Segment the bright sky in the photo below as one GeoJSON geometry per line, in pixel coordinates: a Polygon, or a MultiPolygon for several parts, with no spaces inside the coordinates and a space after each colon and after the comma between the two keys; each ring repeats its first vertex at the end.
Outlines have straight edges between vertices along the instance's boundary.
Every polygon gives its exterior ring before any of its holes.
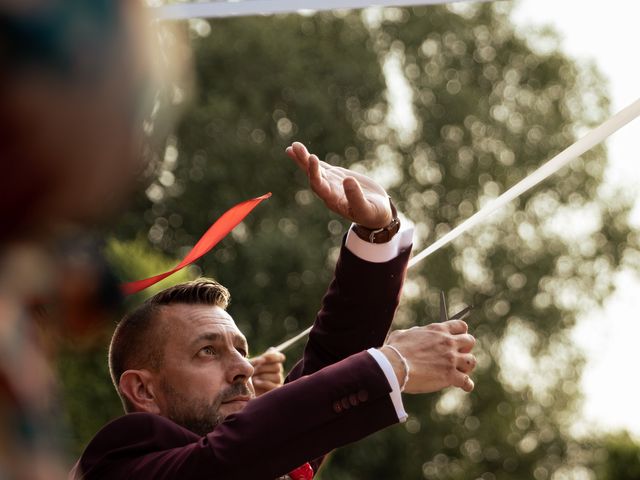
{"type": "MultiPolygon", "coordinates": [[[[640,340],[640,272],[627,272],[619,273],[616,279],[617,290],[606,302],[603,310],[595,312],[579,321],[574,337],[578,344],[585,348],[589,359],[583,376],[583,387],[586,397],[583,420],[599,429],[611,430],[627,428],[640,440],[640,376],[635,368],[640,340]]],[[[637,60],[637,47],[640,43],[640,30],[637,21],[640,16],[640,2],[627,0],[610,0],[603,2],[576,0],[521,0],[516,7],[513,20],[524,27],[551,25],[562,35],[562,50],[580,60],[593,60],[608,80],[613,112],[618,111],[640,97],[640,65],[637,60]]],[[[607,173],[606,187],[621,186],[635,193],[637,201],[630,223],[640,228],[640,135],[640,119],[636,119],[610,138],[607,144],[610,164],[607,173]]]]}

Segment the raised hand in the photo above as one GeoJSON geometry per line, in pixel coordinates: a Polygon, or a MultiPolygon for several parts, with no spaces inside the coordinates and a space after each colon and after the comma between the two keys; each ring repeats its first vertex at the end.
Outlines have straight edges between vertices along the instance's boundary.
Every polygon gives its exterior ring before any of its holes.
{"type": "MultiPolygon", "coordinates": [[[[474,337],[469,334],[467,324],[461,320],[450,320],[445,322],[416,327],[406,330],[398,330],[391,333],[386,343],[395,347],[405,358],[409,367],[409,376],[404,391],[408,393],[428,393],[438,391],[449,386],[456,386],[468,392],[473,390],[474,384],[469,375],[476,365],[476,358],[470,353],[475,343],[474,337]]],[[[404,379],[405,371],[397,353],[384,346],[380,349],[389,359],[400,382],[404,379]]]]}
{"type": "Polygon", "coordinates": [[[283,373],[283,363],[285,359],[285,355],[273,349],[269,349],[264,353],[256,357],[250,359],[250,362],[254,368],[254,373],[252,377],[252,381],[255,391],[257,397],[282,385],[284,380],[283,373]]]}
{"type": "Polygon", "coordinates": [[[349,220],[368,228],[373,229],[381,228],[390,224],[393,218],[388,195],[383,188],[367,176],[320,161],[316,155],[310,154],[302,143],[296,142],[286,149],[287,155],[296,162],[299,167],[308,174],[310,187],[319,198],[323,200],[329,209],[349,220]]]}

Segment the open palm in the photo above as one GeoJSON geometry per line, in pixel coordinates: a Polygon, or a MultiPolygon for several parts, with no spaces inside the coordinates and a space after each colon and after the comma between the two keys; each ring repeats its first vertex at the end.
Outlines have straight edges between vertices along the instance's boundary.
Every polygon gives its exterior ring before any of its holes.
{"type": "Polygon", "coordinates": [[[287,155],[295,161],[301,169],[307,173],[310,186],[316,195],[324,201],[328,208],[340,215],[360,225],[373,229],[385,227],[392,221],[392,214],[389,199],[385,190],[378,184],[367,176],[320,161],[316,155],[310,154],[302,143],[295,142],[285,150],[287,155]]]}

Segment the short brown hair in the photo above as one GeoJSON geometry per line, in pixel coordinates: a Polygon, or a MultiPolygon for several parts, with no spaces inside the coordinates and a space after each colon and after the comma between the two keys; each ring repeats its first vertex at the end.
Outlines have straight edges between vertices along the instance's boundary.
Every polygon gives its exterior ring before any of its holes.
{"type": "Polygon", "coordinates": [[[131,412],[134,408],[119,389],[119,379],[126,370],[144,368],[155,370],[161,367],[163,360],[164,340],[166,327],[157,326],[158,313],[163,306],[175,304],[200,304],[216,306],[226,309],[230,301],[230,293],[225,287],[212,279],[201,278],[196,280],[179,284],[162,291],[147,300],[131,312],[124,316],[117,326],[113,334],[110,345],[108,358],[110,374],[116,390],[122,401],[126,412],[131,412]]]}

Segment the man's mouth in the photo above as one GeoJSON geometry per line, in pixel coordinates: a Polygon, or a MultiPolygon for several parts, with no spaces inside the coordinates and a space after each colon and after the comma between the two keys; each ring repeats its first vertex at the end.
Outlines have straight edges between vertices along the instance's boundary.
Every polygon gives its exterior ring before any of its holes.
{"type": "Polygon", "coordinates": [[[251,398],[250,396],[237,396],[222,402],[223,404],[227,404],[239,402],[244,402],[244,403],[248,402],[251,398]]]}

